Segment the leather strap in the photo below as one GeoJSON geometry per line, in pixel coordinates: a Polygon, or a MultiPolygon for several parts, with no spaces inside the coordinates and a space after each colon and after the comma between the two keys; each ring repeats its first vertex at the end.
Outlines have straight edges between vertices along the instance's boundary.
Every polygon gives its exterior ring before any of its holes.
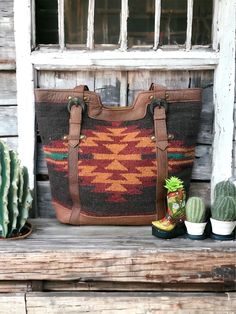
{"type": "Polygon", "coordinates": [[[156,210],[157,220],[161,219],[165,216],[166,212],[166,192],[164,186],[165,180],[168,176],[168,168],[167,151],[168,141],[167,137],[166,118],[165,108],[161,107],[154,107],[154,126],[156,142],[156,150],[157,170],[157,174],[156,197],[156,210]]]}
{"type": "MultiPolygon", "coordinates": [[[[72,201],[72,210],[70,218],[69,223],[73,225],[78,225],[80,220],[81,205],[79,188],[78,175],[78,151],[81,131],[82,113],[82,107],[79,105],[72,105],[70,113],[69,127],[68,146],[68,168],[69,190],[72,201]]],[[[75,88],[75,90],[81,93],[81,97],[83,101],[84,95],[84,91],[89,89],[87,86],[82,85],[75,88]]]]}
{"type": "MultiPolygon", "coordinates": [[[[162,219],[165,215],[167,211],[166,208],[166,191],[164,187],[165,180],[168,176],[168,163],[167,152],[168,140],[166,122],[166,113],[165,108],[161,106],[154,107],[154,126],[156,145],[156,150],[157,172],[156,198],[156,215],[157,220],[162,219]]],[[[166,86],[159,85],[152,83],[149,90],[153,90],[153,95],[154,99],[158,99],[157,93],[161,91],[166,91],[166,86]]]]}

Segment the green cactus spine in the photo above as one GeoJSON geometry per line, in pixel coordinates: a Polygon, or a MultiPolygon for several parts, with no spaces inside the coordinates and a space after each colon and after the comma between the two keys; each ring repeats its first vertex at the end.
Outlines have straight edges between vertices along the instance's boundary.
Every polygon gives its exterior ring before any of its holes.
{"type": "Polygon", "coordinates": [[[226,196],[224,197],[218,197],[218,199],[216,199],[211,209],[212,218],[216,220],[225,221],[232,221],[236,220],[236,203],[235,199],[231,196],[226,196]]]}
{"type": "Polygon", "coordinates": [[[187,202],[186,205],[186,217],[187,221],[195,223],[200,223],[205,222],[206,218],[206,210],[204,202],[201,198],[197,197],[190,197],[187,202]]]}
{"type": "Polygon", "coordinates": [[[233,183],[228,180],[226,181],[222,181],[216,184],[214,191],[214,196],[215,200],[222,196],[230,196],[236,198],[236,187],[233,183]]]}
{"type": "Polygon", "coordinates": [[[19,161],[17,153],[13,151],[9,151],[8,146],[2,141],[0,141],[0,237],[6,238],[7,237],[16,237],[22,233],[25,225],[32,202],[31,194],[29,188],[29,183],[28,172],[26,168],[20,166],[20,161],[19,161]]]}

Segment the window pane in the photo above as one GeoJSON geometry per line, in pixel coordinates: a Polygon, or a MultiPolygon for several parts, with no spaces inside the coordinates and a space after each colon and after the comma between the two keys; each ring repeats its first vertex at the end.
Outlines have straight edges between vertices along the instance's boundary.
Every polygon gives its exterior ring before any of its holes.
{"type": "Polygon", "coordinates": [[[37,0],[35,1],[36,11],[36,40],[37,44],[57,44],[58,42],[58,5],[57,0],[37,0]]]}
{"type": "Polygon", "coordinates": [[[199,1],[194,1],[193,22],[192,42],[193,46],[198,44],[203,45],[210,44],[211,42],[212,20],[212,13],[213,15],[212,9],[213,5],[212,0],[197,0],[199,1]]]}
{"type": "Polygon", "coordinates": [[[128,30],[128,43],[130,47],[137,45],[153,45],[154,41],[154,31],[155,9],[155,1],[153,0],[142,1],[138,0],[129,0],[129,7],[128,30]]]}
{"type": "Polygon", "coordinates": [[[187,0],[162,0],[161,22],[160,33],[160,45],[173,45],[184,44],[186,40],[187,16],[187,0]]]}
{"type": "Polygon", "coordinates": [[[65,40],[67,44],[86,44],[87,36],[87,29],[88,7],[88,0],[65,0],[65,40]]]}
{"type": "Polygon", "coordinates": [[[121,0],[96,0],[95,3],[95,44],[118,44],[120,31],[120,20],[121,0]]]}

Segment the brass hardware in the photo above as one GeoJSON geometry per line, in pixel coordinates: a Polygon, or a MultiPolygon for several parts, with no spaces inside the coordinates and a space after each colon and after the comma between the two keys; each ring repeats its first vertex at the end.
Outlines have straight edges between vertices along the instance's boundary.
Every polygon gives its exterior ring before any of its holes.
{"type": "Polygon", "coordinates": [[[62,139],[64,140],[68,140],[68,135],[64,135],[62,139]]]}
{"type": "Polygon", "coordinates": [[[84,101],[88,101],[89,99],[86,95],[83,99],[84,101]]]}
{"type": "Polygon", "coordinates": [[[86,135],[80,135],[80,140],[86,139],[86,135]]]}
{"type": "Polygon", "coordinates": [[[153,134],[150,138],[152,142],[153,140],[153,142],[156,141],[156,138],[153,134]]]}
{"type": "Polygon", "coordinates": [[[149,99],[153,99],[154,97],[152,94],[149,98],[149,99]]]}
{"type": "Polygon", "coordinates": [[[168,138],[169,140],[173,140],[174,139],[174,135],[172,134],[168,134],[168,138]]]}
{"type": "Polygon", "coordinates": [[[166,94],[165,98],[168,100],[169,98],[169,94],[166,94]]]}

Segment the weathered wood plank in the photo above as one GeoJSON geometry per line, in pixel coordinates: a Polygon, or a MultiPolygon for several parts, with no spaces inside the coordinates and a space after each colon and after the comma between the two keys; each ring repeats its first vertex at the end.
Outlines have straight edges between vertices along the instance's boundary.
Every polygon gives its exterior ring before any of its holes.
{"type": "Polygon", "coordinates": [[[0,59],[13,59],[15,56],[14,32],[13,11],[13,0],[1,0],[0,3],[0,59]]]}
{"type": "MultiPolygon", "coordinates": [[[[3,105],[16,105],[16,81],[15,72],[13,71],[0,71],[0,106],[3,105]]],[[[0,61],[0,68],[1,66],[1,59],[0,61]]]]}
{"type": "Polygon", "coordinates": [[[17,107],[15,106],[0,106],[0,122],[1,120],[0,127],[0,136],[6,136],[4,137],[11,136],[16,136],[18,131],[17,130],[17,107]]]}
{"type": "MultiPolygon", "coordinates": [[[[37,181],[37,205],[38,209],[39,217],[46,218],[55,218],[55,212],[52,206],[51,201],[51,193],[49,181],[37,181]]],[[[205,202],[208,207],[210,206],[210,183],[208,182],[192,182],[190,188],[190,196],[198,196],[203,198],[205,202]]]]}
{"type": "Polygon", "coordinates": [[[120,291],[128,291],[132,292],[136,291],[143,292],[157,291],[155,292],[166,291],[171,291],[175,292],[179,291],[188,292],[216,292],[235,291],[235,283],[227,283],[205,284],[192,284],[159,283],[119,282],[106,282],[108,281],[101,282],[97,282],[92,280],[84,282],[78,281],[43,281],[42,283],[43,291],[93,291],[105,291],[109,292],[120,291]]]}
{"type": "Polygon", "coordinates": [[[205,312],[210,313],[234,313],[236,305],[236,297],[234,293],[224,294],[216,294],[212,293],[204,294],[185,293],[170,293],[166,294],[152,293],[98,293],[77,293],[34,293],[26,295],[27,309],[27,314],[40,314],[46,310],[49,313],[63,314],[66,313],[86,313],[90,312],[102,314],[108,313],[112,314],[129,313],[137,314],[154,313],[158,313],[162,314],[167,313],[201,313],[205,312]]]}
{"type": "Polygon", "coordinates": [[[25,298],[25,294],[0,294],[0,313],[3,314],[9,313],[10,314],[26,314],[25,298]]]}
{"type": "MultiPolygon", "coordinates": [[[[7,281],[0,281],[0,296],[1,298],[1,293],[15,293],[32,291],[32,282],[28,281],[9,281],[5,280],[7,281]]],[[[1,300],[0,302],[1,304],[1,300]]]]}
{"type": "Polygon", "coordinates": [[[17,150],[18,146],[18,137],[1,137],[0,135],[0,140],[2,140],[6,142],[10,149],[12,149],[17,150]]]}
{"type": "Polygon", "coordinates": [[[236,282],[235,273],[235,256],[236,250],[234,240],[222,243],[208,239],[197,243],[188,239],[180,238],[169,241],[161,240],[151,236],[151,227],[108,227],[97,226],[76,227],[63,225],[53,220],[38,219],[32,221],[34,228],[34,232],[28,239],[20,241],[1,241],[0,254],[0,280],[72,280],[81,281],[138,282],[155,283],[196,284],[201,283],[210,284],[227,282],[232,284],[236,282]]]}

